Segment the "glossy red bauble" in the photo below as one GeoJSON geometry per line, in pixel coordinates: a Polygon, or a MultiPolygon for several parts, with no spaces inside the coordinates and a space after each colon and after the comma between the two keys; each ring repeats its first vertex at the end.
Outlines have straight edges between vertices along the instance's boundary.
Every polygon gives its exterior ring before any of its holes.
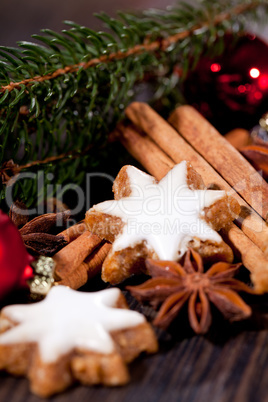
{"type": "Polygon", "coordinates": [[[8,217],[7,215],[0,211],[0,301],[11,292],[17,288],[25,286],[27,277],[29,274],[31,269],[29,264],[31,263],[33,259],[27,252],[22,239],[18,230],[8,217]]]}
{"type": "Polygon", "coordinates": [[[260,39],[252,35],[248,34],[243,36],[236,40],[230,35],[226,35],[224,39],[224,52],[219,56],[212,58],[205,55],[202,57],[194,70],[189,72],[184,84],[184,93],[187,103],[191,104],[199,111],[223,134],[233,129],[238,127],[250,129],[257,124],[261,116],[267,112],[268,96],[268,45],[260,39]]]}

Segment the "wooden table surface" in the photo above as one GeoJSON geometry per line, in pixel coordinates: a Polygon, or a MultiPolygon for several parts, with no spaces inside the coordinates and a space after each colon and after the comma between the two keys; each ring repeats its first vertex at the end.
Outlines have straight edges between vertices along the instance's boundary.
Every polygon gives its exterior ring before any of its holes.
{"type": "MultiPolygon", "coordinates": [[[[180,320],[167,332],[156,330],[160,343],[160,350],[158,354],[147,356],[142,356],[129,366],[132,381],[125,387],[109,388],[99,386],[91,387],[76,385],[62,394],[50,398],[51,401],[64,402],[83,401],[106,402],[118,402],[125,401],[129,402],[176,401],[217,402],[243,401],[253,402],[268,401],[268,297],[250,297],[249,301],[254,312],[251,318],[247,321],[230,324],[216,316],[211,329],[206,336],[195,336],[188,327],[186,317],[182,315],[180,320]]],[[[23,378],[16,378],[1,372],[0,377],[0,402],[38,402],[43,400],[29,393],[28,381],[23,378]]],[[[153,310],[147,306],[142,306],[133,299],[129,294],[125,293],[131,307],[145,314],[150,320],[154,314],[153,310]]],[[[103,287],[97,279],[91,289],[83,288],[87,291],[103,287]]]]}

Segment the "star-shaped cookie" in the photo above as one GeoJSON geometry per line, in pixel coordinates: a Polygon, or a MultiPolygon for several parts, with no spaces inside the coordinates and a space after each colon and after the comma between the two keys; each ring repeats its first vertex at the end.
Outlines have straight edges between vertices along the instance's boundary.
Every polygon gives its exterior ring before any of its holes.
{"type": "Polygon", "coordinates": [[[63,286],[55,286],[50,292],[46,298],[41,302],[29,305],[15,305],[4,308],[1,313],[0,326],[0,368],[14,374],[28,376],[31,382],[31,388],[33,392],[41,396],[48,396],[61,391],[78,379],[85,384],[103,383],[107,385],[121,385],[128,381],[128,371],[125,363],[132,360],[143,351],[152,352],[157,351],[157,342],[151,326],[147,322],[142,314],[128,309],[126,302],[119,289],[112,288],[97,292],[88,293],[78,292],[63,286]]]}
{"type": "Polygon", "coordinates": [[[112,248],[103,265],[102,278],[114,284],[120,282],[133,274],[145,271],[144,259],[149,258],[178,261],[190,247],[199,252],[203,258],[214,260],[218,258],[230,262],[233,258],[232,251],[223,241],[217,231],[229,224],[239,213],[240,208],[236,200],[228,196],[225,191],[209,190],[205,188],[202,178],[191,166],[188,162],[184,161],[177,165],[159,182],[149,175],[132,166],[123,166],[114,182],[113,190],[115,195],[115,200],[104,202],[96,205],[87,212],[86,220],[89,230],[113,243],[112,248]]]}

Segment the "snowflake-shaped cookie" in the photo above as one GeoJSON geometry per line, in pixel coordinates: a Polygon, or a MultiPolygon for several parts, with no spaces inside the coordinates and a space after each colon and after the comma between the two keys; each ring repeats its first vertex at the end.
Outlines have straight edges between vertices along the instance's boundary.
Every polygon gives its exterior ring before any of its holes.
{"type": "Polygon", "coordinates": [[[144,259],[148,257],[165,260],[179,260],[190,246],[198,251],[204,258],[214,256],[231,262],[233,257],[231,250],[223,241],[219,234],[214,229],[218,230],[230,223],[239,211],[238,203],[223,191],[207,190],[204,186],[202,179],[186,161],[177,165],[158,183],[153,177],[131,166],[123,167],[115,180],[114,185],[115,200],[107,201],[96,205],[87,212],[86,221],[90,231],[94,232],[113,243],[112,249],[104,263],[102,274],[103,279],[112,283],[118,283],[134,273],[144,271],[144,259]]]}
{"type": "Polygon", "coordinates": [[[0,368],[16,374],[26,375],[30,378],[32,390],[39,395],[46,396],[61,391],[77,379],[87,384],[103,383],[109,385],[118,385],[124,383],[128,380],[128,373],[124,361],[130,361],[142,351],[154,352],[157,348],[157,343],[153,331],[142,314],[128,309],[124,298],[119,289],[113,288],[97,292],[88,293],[78,292],[63,286],[58,286],[53,288],[45,299],[41,302],[29,305],[20,305],[8,306],[1,311],[0,330],[4,331],[0,336],[0,368]]]}

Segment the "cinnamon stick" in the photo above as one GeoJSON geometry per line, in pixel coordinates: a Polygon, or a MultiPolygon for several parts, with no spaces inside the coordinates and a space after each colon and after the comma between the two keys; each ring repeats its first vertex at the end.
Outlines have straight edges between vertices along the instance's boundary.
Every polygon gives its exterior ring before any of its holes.
{"type": "Polygon", "coordinates": [[[159,181],[163,176],[167,174],[170,169],[174,166],[174,162],[147,136],[140,132],[135,127],[131,126],[124,126],[121,122],[116,128],[116,130],[119,134],[119,138],[122,143],[132,156],[140,162],[148,172],[154,176],[159,181]],[[140,137],[143,137],[141,142],[140,137]]]}
{"type": "Polygon", "coordinates": [[[225,232],[224,240],[229,243],[232,248],[234,252],[241,260],[243,264],[250,272],[250,276],[251,280],[254,285],[254,290],[258,293],[262,294],[268,291],[268,263],[267,259],[261,250],[246,236],[243,233],[237,226],[233,224],[227,231],[222,230],[223,234],[225,232]]]}
{"type": "Polygon", "coordinates": [[[245,146],[240,149],[240,151],[245,158],[258,170],[261,170],[264,178],[268,180],[268,147],[266,146],[261,145],[257,144],[253,144],[251,145],[245,146]]]}
{"type": "MultiPolygon", "coordinates": [[[[239,223],[243,232],[268,256],[268,227],[258,214],[234,191],[233,192],[230,186],[201,155],[200,155],[179,135],[177,131],[152,109],[148,104],[135,102],[127,107],[126,112],[127,117],[137,126],[145,132],[175,163],[179,163],[183,160],[188,160],[196,170],[202,177],[206,186],[210,186],[213,184],[231,194],[239,203],[241,207],[241,211],[239,223]]],[[[139,135],[140,144],[143,140],[139,135]]],[[[132,142],[128,147],[132,149],[132,142]]]]}
{"type": "Polygon", "coordinates": [[[67,276],[60,281],[56,283],[59,285],[63,285],[71,287],[73,289],[77,289],[84,285],[87,281],[101,272],[102,265],[107,255],[111,248],[111,244],[106,242],[98,247],[80,264],[78,268],[77,268],[67,276]]]}
{"type": "Polygon", "coordinates": [[[56,280],[61,280],[65,278],[78,268],[80,266],[87,256],[91,254],[92,252],[102,241],[100,237],[91,233],[87,231],[80,236],[75,240],[70,243],[56,254],[55,253],[54,259],[56,263],[55,273],[54,275],[56,280]]]}
{"type": "Polygon", "coordinates": [[[241,128],[236,128],[227,133],[224,137],[233,147],[239,150],[241,148],[249,144],[250,142],[250,135],[249,131],[241,128]]]}
{"type": "Polygon", "coordinates": [[[84,221],[81,221],[81,222],[74,225],[66,229],[57,235],[63,237],[65,241],[66,241],[69,243],[75,240],[76,239],[86,231],[87,229],[86,225],[84,221]]]}
{"type": "Polygon", "coordinates": [[[241,196],[264,220],[268,220],[268,185],[265,181],[243,156],[198,112],[191,106],[185,105],[177,108],[172,114],[169,119],[170,124],[189,142],[196,151],[200,153],[241,196]]]}

